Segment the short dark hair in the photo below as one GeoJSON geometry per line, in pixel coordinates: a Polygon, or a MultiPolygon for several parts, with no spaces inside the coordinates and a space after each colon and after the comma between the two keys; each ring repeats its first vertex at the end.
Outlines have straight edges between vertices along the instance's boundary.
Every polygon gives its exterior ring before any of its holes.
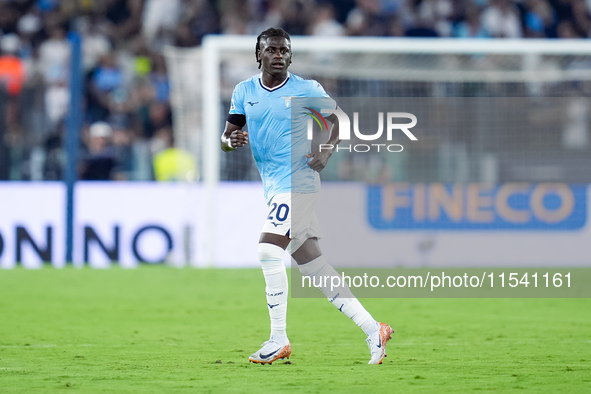
{"type": "Polygon", "coordinates": [[[257,41],[255,49],[255,57],[259,65],[259,70],[261,67],[261,62],[258,58],[258,53],[261,47],[260,43],[262,39],[263,40],[272,37],[282,37],[287,39],[291,44],[291,39],[289,34],[281,28],[269,28],[261,33],[257,38],[257,41]]]}

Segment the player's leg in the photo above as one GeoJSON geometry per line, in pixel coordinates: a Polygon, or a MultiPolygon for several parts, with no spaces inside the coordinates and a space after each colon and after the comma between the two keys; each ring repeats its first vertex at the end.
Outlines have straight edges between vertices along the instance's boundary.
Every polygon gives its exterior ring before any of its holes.
{"type": "Polygon", "coordinates": [[[288,291],[289,284],[284,261],[285,250],[290,240],[288,236],[269,233],[262,233],[259,241],[258,254],[266,284],[265,290],[267,305],[269,312],[271,327],[270,339],[274,339],[280,343],[287,343],[286,322],[288,291]]]}
{"type": "Polygon", "coordinates": [[[340,278],[340,274],[327,262],[321,252],[317,238],[308,238],[292,255],[302,275],[311,278],[311,282],[325,284],[319,288],[333,305],[340,311],[352,320],[369,336],[375,333],[379,328],[379,324],[361,304],[357,298],[353,295],[349,287],[346,283],[341,283],[340,286],[332,288],[332,280],[323,280],[327,278],[337,277],[340,278]]]}
{"type": "Polygon", "coordinates": [[[279,227],[277,220],[269,219],[272,211],[276,211],[277,204],[283,204],[280,196],[274,198],[270,207],[270,212],[264,225],[259,242],[258,254],[266,284],[265,291],[271,326],[270,339],[264,343],[261,349],[250,356],[249,360],[258,363],[271,363],[277,359],[289,357],[292,352],[286,332],[286,320],[288,289],[288,280],[285,266],[283,260],[285,249],[291,241],[287,234],[289,230],[289,223],[282,223],[279,227]]]}
{"type": "Polygon", "coordinates": [[[393,331],[389,325],[377,322],[352,293],[346,282],[335,288],[331,287],[332,281],[323,278],[340,277],[338,273],[325,259],[321,252],[317,238],[308,238],[292,255],[302,275],[311,278],[312,283],[327,284],[319,288],[331,303],[345,315],[355,322],[367,335],[366,341],[370,350],[371,359],[368,364],[381,364],[386,354],[386,344],[391,338],[393,331]]]}
{"type": "Polygon", "coordinates": [[[318,241],[322,234],[315,211],[317,194],[297,194],[292,195],[293,210],[295,214],[291,217],[292,225],[291,242],[289,250],[303,276],[311,277],[314,283],[324,283],[328,285],[318,287],[333,305],[356,323],[368,336],[379,329],[379,325],[365,309],[350,291],[349,287],[345,284],[337,288],[331,288],[331,281],[326,282],[322,281],[323,278],[340,277],[334,268],[327,262],[322,254],[318,241]]]}

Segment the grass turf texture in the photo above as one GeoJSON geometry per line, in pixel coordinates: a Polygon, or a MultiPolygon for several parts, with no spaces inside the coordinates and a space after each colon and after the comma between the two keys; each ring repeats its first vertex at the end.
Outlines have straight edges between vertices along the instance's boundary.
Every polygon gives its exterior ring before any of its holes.
{"type": "Polygon", "coordinates": [[[281,391],[326,392],[396,391],[459,392],[479,390],[550,392],[591,392],[591,299],[368,299],[363,302],[375,317],[391,324],[396,330],[383,365],[366,365],[369,355],[362,332],[324,299],[291,299],[288,310],[288,331],[293,349],[291,364],[256,365],[247,362],[248,357],[268,336],[268,318],[261,270],[201,270],[146,266],[136,270],[46,269],[35,271],[19,269],[0,272],[0,392],[56,392],[67,390],[82,392],[138,392],[187,391],[210,392],[274,392],[281,391]]]}

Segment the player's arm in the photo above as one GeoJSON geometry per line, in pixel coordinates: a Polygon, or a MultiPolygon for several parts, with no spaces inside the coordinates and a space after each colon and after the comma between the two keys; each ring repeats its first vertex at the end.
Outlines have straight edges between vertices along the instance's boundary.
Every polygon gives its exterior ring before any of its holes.
{"type": "Polygon", "coordinates": [[[337,116],[334,113],[325,119],[332,123],[332,125],[328,141],[323,145],[324,147],[328,146],[333,146],[330,149],[324,148],[320,151],[314,152],[305,156],[313,159],[308,162],[308,166],[314,170],[319,172],[324,169],[329,159],[332,155],[336,147],[341,141],[339,138],[339,125],[337,116]]]}
{"type": "Polygon", "coordinates": [[[248,133],[242,130],[244,123],[242,125],[238,125],[243,121],[240,119],[230,119],[231,115],[230,114],[228,121],[226,121],[225,129],[221,137],[221,149],[226,152],[232,151],[237,148],[243,146],[248,143],[248,133]],[[234,120],[237,124],[229,121],[234,120]]]}
{"type": "Polygon", "coordinates": [[[329,140],[325,143],[331,145],[335,148],[341,141],[339,138],[339,127],[338,118],[334,113],[329,116],[325,119],[332,123],[331,131],[330,133],[329,140]]]}

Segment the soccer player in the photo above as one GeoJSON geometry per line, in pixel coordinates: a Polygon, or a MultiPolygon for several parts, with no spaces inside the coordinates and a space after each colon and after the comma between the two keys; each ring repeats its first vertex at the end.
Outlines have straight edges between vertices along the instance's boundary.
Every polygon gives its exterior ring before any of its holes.
{"type": "MultiPolygon", "coordinates": [[[[228,152],[249,143],[258,169],[260,173],[269,210],[259,241],[258,253],[266,283],[266,295],[271,324],[270,339],[264,343],[261,348],[249,357],[250,362],[269,364],[280,358],[290,358],[291,346],[286,333],[286,319],[288,288],[288,280],[283,259],[286,248],[295,260],[302,275],[309,277],[317,283],[314,279],[340,275],[327,263],[320,250],[318,239],[321,235],[314,208],[320,185],[319,172],[325,167],[332,151],[312,152],[304,127],[292,130],[290,100],[294,97],[315,97],[324,98],[323,104],[314,109],[320,112],[328,102],[336,109],[336,104],[317,81],[304,79],[287,71],[292,57],[290,36],[282,29],[271,28],[258,35],[255,51],[256,59],[262,72],[238,84],[234,90],[229,113],[221,141],[222,150],[228,152]],[[297,215],[292,215],[293,205],[297,206],[297,215]],[[248,131],[241,130],[247,124],[248,131]]],[[[388,324],[376,322],[346,286],[336,289],[321,286],[320,290],[337,309],[350,318],[365,332],[371,356],[369,364],[381,364],[386,354],[386,344],[394,331],[388,324]]],[[[326,118],[333,124],[327,144],[336,146],[338,142],[338,123],[335,116],[326,118]]]]}

